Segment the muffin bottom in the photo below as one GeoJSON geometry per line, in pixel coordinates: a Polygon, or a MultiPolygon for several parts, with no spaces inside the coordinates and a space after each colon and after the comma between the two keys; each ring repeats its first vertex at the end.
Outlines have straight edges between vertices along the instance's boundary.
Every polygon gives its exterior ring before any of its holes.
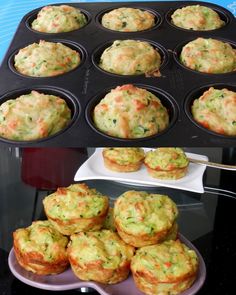
{"type": "Polygon", "coordinates": [[[133,276],[134,281],[138,289],[148,295],[158,294],[163,295],[169,295],[167,294],[175,295],[179,294],[183,291],[186,290],[191,287],[196,278],[195,274],[182,280],[170,283],[160,282],[154,282],[156,283],[151,282],[143,281],[142,276],[142,274],[135,273],[133,276]]]}
{"type": "Polygon", "coordinates": [[[104,164],[107,169],[117,172],[133,172],[139,170],[142,164],[142,161],[140,161],[136,163],[132,163],[125,165],[121,165],[113,161],[112,161],[106,157],[104,157],[104,164]]]}
{"type": "Polygon", "coordinates": [[[146,166],[148,173],[151,177],[159,179],[168,180],[174,180],[179,179],[185,176],[187,172],[188,168],[189,167],[178,168],[171,170],[165,171],[167,170],[156,170],[151,168],[147,166],[146,166]]]}

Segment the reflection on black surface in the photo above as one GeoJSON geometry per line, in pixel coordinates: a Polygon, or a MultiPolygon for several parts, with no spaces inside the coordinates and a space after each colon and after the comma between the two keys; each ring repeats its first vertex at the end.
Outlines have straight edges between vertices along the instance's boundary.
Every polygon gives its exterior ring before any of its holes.
{"type": "Polygon", "coordinates": [[[214,229],[213,232],[195,241],[194,244],[198,249],[201,249],[201,253],[206,264],[207,272],[207,280],[198,295],[208,294],[213,295],[230,295],[234,294],[236,274],[236,224],[234,220],[236,205],[236,200],[223,197],[218,199],[218,205],[216,209],[214,229]]]}

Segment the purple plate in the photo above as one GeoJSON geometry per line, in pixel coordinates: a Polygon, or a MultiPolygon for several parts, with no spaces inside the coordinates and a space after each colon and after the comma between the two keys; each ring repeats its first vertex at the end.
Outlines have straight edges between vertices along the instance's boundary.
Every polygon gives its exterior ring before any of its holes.
{"type": "MultiPolygon", "coordinates": [[[[106,285],[93,282],[81,281],[75,276],[70,268],[61,274],[55,275],[43,276],[37,275],[22,268],[18,263],[15,256],[14,249],[12,248],[9,254],[8,261],[9,267],[12,273],[16,278],[25,283],[31,286],[42,289],[54,291],[60,291],[80,288],[85,287],[90,287],[94,289],[102,295],[109,295],[113,294],[120,295],[143,295],[143,293],[138,290],[135,285],[133,279],[131,275],[124,281],[120,283],[112,285],[106,285]]],[[[190,288],[185,291],[180,294],[182,295],[191,295],[196,294],[203,284],[205,280],[206,276],[206,269],[204,261],[201,255],[192,243],[180,234],[179,235],[180,240],[184,243],[190,248],[196,251],[199,259],[199,268],[197,277],[194,283],[190,288]]]]}

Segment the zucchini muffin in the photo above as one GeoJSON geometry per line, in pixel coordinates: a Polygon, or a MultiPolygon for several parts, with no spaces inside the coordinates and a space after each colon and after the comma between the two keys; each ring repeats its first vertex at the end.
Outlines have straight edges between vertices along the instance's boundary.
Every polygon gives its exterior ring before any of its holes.
{"type": "Polygon", "coordinates": [[[48,77],[60,75],[70,71],[76,68],[81,62],[80,55],[77,51],[73,50],[67,46],[66,46],[61,43],[49,42],[40,39],[40,42],[31,44],[24,48],[19,50],[14,59],[14,65],[17,71],[24,75],[28,76],[37,77],[48,77]]]}
{"type": "Polygon", "coordinates": [[[210,38],[202,38],[200,37],[186,44],[183,48],[180,55],[180,62],[187,67],[193,70],[210,74],[228,73],[236,70],[236,50],[228,43],[218,40],[210,38]]]}
{"type": "Polygon", "coordinates": [[[167,109],[162,104],[159,98],[158,98],[153,94],[145,89],[139,88],[130,84],[119,86],[109,92],[99,103],[94,109],[93,116],[94,125],[101,131],[111,136],[122,138],[141,138],[160,133],[168,127],[169,123],[169,117],[167,109]]]}
{"type": "Polygon", "coordinates": [[[135,247],[143,247],[143,246],[155,244],[162,241],[170,232],[178,216],[178,210],[176,205],[169,197],[165,195],[153,194],[142,191],[136,191],[132,190],[124,193],[116,200],[114,207],[114,220],[118,233],[125,242],[135,247]]]}
{"type": "Polygon", "coordinates": [[[115,40],[111,46],[105,49],[100,58],[99,67],[108,72],[117,74],[122,75],[131,75],[150,74],[154,72],[159,70],[161,63],[161,57],[158,51],[154,49],[152,45],[145,41],[133,40],[115,40]]]}
{"type": "Polygon", "coordinates": [[[229,136],[236,136],[236,92],[229,90],[225,88],[221,89],[216,89],[213,87],[211,87],[203,93],[200,98],[194,100],[193,104],[191,108],[192,113],[194,120],[204,127],[208,129],[217,133],[229,136]]]}
{"type": "Polygon", "coordinates": [[[19,141],[24,141],[35,140],[47,137],[56,133],[68,125],[71,119],[71,112],[65,101],[59,97],[52,95],[40,93],[36,91],[32,91],[31,93],[23,95],[15,99],[11,99],[4,102],[0,107],[0,136],[7,139],[19,141]]]}
{"type": "Polygon", "coordinates": [[[105,148],[102,153],[105,167],[109,169],[110,170],[118,172],[131,172],[139,170],[143,162],[144,156],[145,158],[144,150],[141,148],[105,148]]]}
{"type": "Polygon", "coordinates": [[[150,176],[160,179],[173,179],[173,180],[181,178],[185,176],[187,172],[189,161],[184,151],[180,148],[168,148],[162,147],[164,148],[158,148],[154,150],[147,152],[145,158],[144,163],[150,176]]]}
{"type": "Polygon", "coordinates": [[[67,32],[75,30],[81,28],[87,24],[87,20],[84,14],[78,9],[74,7],[68,5],[64,5],[54,6],[50,5],[42,8],[39,12],[36,19],[33,21],[31,26],[34,30],[45,33],[56,33],[67,32]]]}
{"type": "Polygon", "coordinates": [[[197,5],[191,5],[176,10],[171,16],[172,23],[178,27],[191,30],[197,30],[201,31],[212,30],[217,29],[225,25],[224,21],[220,19],[220,17],[217,12],[210,8],[205,6],[197,5]]]}
{"type": "Polygon", "coordinates": [[[104,27],[111,30],[123,32],[134,32],[146,30],[152,28],[155,24],[155,16],[151,13],[147,11],[135,8],[123,7],[121,7],[113,10],[103,15],[101,22],[104,27]]]}
{"type": "Polygon", "coordinates": [[[129,276],[131,258],[133,257],[135,249],[121,240],[117,234],[108,230],[100,230],[102,231],[88,232],[82,232],[72,235],[68,248],[68,256],[72,269],[76,276],[85,281],[94,281],[106,284],[114,284],[124,280],[129,276]]]}
{"type": "Polygon", "coordinates": [[[26,228],[21,228],[14,231],[13,235],[14,249],[16,258],[18,262],[23,268],[36,274],[41,275],[57,274],[62,272],[69,266],[69,262],[66,249],[68,242],[68,238],[64,236],[55,229],[49,221],[34,221],[32,225],[26,228]]]}
{"type": "Polygon", "coordinates": [[[77,232],[84,231],[93,231],[101,229],[103,225],[105,219],[109,208],[108,197],[103,195],[94,189],[90,189],[86,184],[82,183],[83,184],[77,184],[71,185],[66,188],[58,188],[56,192],[44,198],[43,203],[45,212],[48,218],[58,231],[66,235],[70,235],[77,232]]]}
{"type": "Polygon", "coordinates": [[[148,295],[159,294],[169,294],[174,295],[179,294],[190,287],[196,279],[199,263],[197,255],[195,251],[189,248],[178,240],[174,241],[167,241],[157,245],[147,246],[137,250],[135,255],[132,259],[131,264],[131,269],[136,286],[143,292],[148,295]]]}

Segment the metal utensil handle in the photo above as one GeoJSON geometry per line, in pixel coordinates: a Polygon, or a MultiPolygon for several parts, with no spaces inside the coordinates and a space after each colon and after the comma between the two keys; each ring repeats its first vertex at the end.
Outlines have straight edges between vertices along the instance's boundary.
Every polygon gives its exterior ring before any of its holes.
{"type": "Polygon", "coordinates": [[[236,165],[228,165],[217,163],[207,161],[203,160],[193,159],[192,158],[188,158],[190,162],[197,164],[205,165],[211,167],[221,169],[236,171],[236,165]]]}

